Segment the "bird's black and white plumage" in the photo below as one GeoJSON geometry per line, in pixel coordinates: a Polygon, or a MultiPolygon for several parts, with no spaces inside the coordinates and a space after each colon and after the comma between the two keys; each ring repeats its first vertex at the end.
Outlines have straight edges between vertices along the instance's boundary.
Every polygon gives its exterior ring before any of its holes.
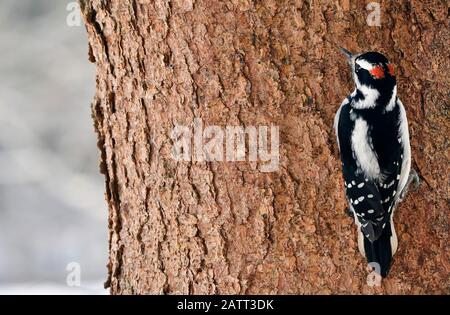
{"type": "Polygon", "coordinates": [[[397,239],[393,222],[393,214],[402,192],[405,189],[410,171],[411,159],[408,125],[405,109],[398,97],[394,69],[385,56],[376,52],[371,52],[355,55],[343,49],[348,57],[356,87],[353,93],[343,101],[335,117],[335,127],[341,157],[345,189],[350,209],[354,216],[358,229],[358,246],[361,253],[366,256],[369,263],[376,263],[379,268],[378,272],[384,277],[388,274],[393,256],[397,248],[397,239]]]}

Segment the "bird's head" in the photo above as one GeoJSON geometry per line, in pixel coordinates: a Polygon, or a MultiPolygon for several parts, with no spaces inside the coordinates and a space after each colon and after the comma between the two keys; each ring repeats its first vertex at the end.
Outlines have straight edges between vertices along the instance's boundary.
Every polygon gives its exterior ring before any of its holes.
{"type": "Polygon", "coordinates": [[[394,66],[389,61],[383,54],[376,52],[368,52],[360,54],[354,54],[343,48],[340,49],[347,57],[348,62],[351,68],[353,78],[357,88],[364,86],[370,88],[374,88],[378,90],[395,86],[396,82],[394,66]]]}

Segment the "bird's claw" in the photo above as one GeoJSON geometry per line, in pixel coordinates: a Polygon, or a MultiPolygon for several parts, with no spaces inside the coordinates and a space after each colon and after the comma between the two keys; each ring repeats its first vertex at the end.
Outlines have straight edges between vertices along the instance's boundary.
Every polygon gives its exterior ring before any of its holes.
{"type": "Polygon", "coordinates": [[[347,215],[352,218],[354,217],[353,211],[349,208],[348,207],[344,210],[347,215]]]}
{"type": "Polygon", "coordinates": [[[399,201],[403,201],[405,198],[410,188],[410,184],[413,183],[414,183],[412,192],[413,191],[415,191],[419,188],[420,184],[420,178],[417,172],[413,169],[412,168],[409,174],[407,182],[400,196],[399,201]]]}
{"type": "Polygon", "coordinates": [[[413,169],[412,169],[409,175],[408,181],[413,182],[414,184],[414,190],[417,190],[419,187],[421,183],[420,177],[419,176],[417,172],[413,169]]]}

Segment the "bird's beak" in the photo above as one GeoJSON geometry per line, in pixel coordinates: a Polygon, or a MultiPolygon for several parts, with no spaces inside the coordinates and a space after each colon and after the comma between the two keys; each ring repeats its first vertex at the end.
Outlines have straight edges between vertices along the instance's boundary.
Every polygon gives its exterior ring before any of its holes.
{"type": "Polygon", "coordinates": [[[340,47],[341,52],[347,57],[347,62],[350,67],[352,70],[353,72],[353,60],[355,56],[353,53],[348,50],[344,48],[340,47]]]}
{"type": "Polygon", "coordinates": [[[341,52],[346,56],[349,60],[352,59],[353,55],[353,53],[352,53],[348,50],[344,48],[340,47],[341,52]]]}

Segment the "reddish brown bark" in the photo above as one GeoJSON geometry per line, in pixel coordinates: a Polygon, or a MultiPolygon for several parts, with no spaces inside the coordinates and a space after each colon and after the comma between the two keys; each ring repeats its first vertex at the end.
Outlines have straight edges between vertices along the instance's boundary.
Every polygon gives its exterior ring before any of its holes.
{"type": "Polygon", "coordinates": [[[139,293],[251,294],[358,293],[450,293],[449,238],[449,96],[450,80],[448,7],[446,1],[382,1],[381,28],[366,25],[366,1],[226,0],[139,0],[130,1],[82,0],[81,5],[89,35],[90,59],[97,64],[97,91],[92,108],[101,156],[101,169],[106,178],[106,196],[110,213],[110,256],[108,284],[114,294],[139,293]],[[345,202],[332,122],[340,102],[351,92],[352,84],[344,58],[338,54],[337,44],[357,52],[375,50],[385,53],[397,67],[400,97],[405,105],[410,123],[414,166],[424,181],[418,191],[412,192],[396,212],[400,246],[390,275],[378,289],[366,286],[365,260],[357,251],[354,223],[344,212],[345,202]],[[175,124],[191,125],[196,116],[207,125],[280,125],[280,170],[272,173],[260,172],[257,164],[246,162],[177,162],[171,156],[170,132],[175,124]]]}

